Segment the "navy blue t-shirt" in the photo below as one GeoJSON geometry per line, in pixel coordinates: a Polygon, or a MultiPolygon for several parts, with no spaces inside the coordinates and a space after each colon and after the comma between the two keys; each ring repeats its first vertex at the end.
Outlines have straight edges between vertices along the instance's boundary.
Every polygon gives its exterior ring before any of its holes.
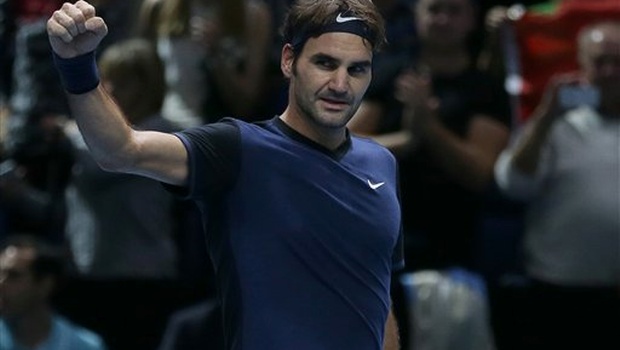
{"type": "Polygon", "coordinates": [[[222,303],[225,338],[229,349],[307,350],[377,350],[382,348],[384,327],[390,305],[390,280],[393,269],[403,267],[400,203],[398,197],[396,160],[386,149],[367,139],[351,137],[335,151],[331,151],[296,132],[277,117],[268,121],[252,124],[232,119],[187,130],[177,134],[189,152],[189,180],[185,195],[198,203],[204,221],[208,250],[215,268],[219,295],[222,303]]]}

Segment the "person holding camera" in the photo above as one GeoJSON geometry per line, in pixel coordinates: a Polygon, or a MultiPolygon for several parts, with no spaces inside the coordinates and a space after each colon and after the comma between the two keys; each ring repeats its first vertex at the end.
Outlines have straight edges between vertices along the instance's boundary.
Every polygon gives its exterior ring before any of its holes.
{"type": "Polygon", "coordinates": [[[528,337],[533,343],[523,347],[530,349],[567,348],[620,349],[620,338],[616,332],[620,327],[620,126],[620,21],[604,21],[582,28],[577,39],[580,72],[558,75],[552,78],[540,103],[514,144],[503,152],[495,166],[496,177],[500,189],[508,195],[528,203],[524,236],[524,266],[531,283],[527,325],[531,327],[528,337]]]}

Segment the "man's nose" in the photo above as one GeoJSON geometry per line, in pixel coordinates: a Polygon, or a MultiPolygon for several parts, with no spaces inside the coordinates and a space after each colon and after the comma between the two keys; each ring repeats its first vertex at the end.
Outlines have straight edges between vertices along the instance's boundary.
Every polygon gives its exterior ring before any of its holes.
{"type": "Polygon", "coordinates": [[[335,70],[330,81],[329,88],[334,92],[341,94],[346,94],[348,90],[349,82],[350,78],[347,69],[339,69],[335,70]]]}

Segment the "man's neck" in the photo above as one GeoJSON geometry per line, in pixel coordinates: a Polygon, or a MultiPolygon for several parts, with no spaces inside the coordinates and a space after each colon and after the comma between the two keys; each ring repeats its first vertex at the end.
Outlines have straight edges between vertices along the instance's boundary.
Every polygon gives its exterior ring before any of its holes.
{"type": "Polygon", "coordinates": [[[346,138],[346,128],[330,130],[316,125],[310,122],[305,118],[301,117],[290,105],[279,118],[291,128],[302,135],[330,150],[335,150],[345,142],[346,138]]]}
{"type": "Polygon", "coordinates": [[[7,322],[10,329],[16,342],[29,348],[34,348],[49,338],[51,331],[53,314],[49,308],[44,307],[26,316],[20,318],[14,322],[7,322]]]}

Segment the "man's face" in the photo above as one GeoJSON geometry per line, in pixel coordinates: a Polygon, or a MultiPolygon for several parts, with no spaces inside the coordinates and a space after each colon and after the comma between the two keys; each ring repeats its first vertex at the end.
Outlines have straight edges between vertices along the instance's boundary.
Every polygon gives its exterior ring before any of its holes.
{"type": "Polygon", "coordinates": [[[33,249],[27,248],[19,248],[10,246],[0,253],[0,316],[7,319],[12,319],[26,314],[35,307],[40,306],[46,299],[48,290],[43,282],[36,279],[32,272],[31,267],[35,257],[35,253],[33,249]]]}
{"type": "Polygon", "coordinates": [[[603,95],[615,98],[620,98],[620,29],[605,28],[605,30],[594,30],[584,45],[581,49],[581,61],[582,67],[586,75],[590,82],[598,87],[603,95]]]}
{"type": "Polygon", "coordinates": [[[461,47],[467,44],[467,37],[475,27],[475,18],[474,9],[470,0],[418,0],[414,8],[419,38],[426,45],[430,45],[439,48],[444,48],[461,47]]]}
{"type": "Polygon", "coordinates": [[[344,127],[357,110],[370,83],[372,74],[371,69],[372,51],[369,45],[360,36],[348,33],[337,32],[323,34],[316,38],[310,38],[296,58],[291,51],[284,55],[286,69],[284,73],[290,80],[292,95],[291,105],[301,117],[322,128],[336,129],[344,127]]]}

